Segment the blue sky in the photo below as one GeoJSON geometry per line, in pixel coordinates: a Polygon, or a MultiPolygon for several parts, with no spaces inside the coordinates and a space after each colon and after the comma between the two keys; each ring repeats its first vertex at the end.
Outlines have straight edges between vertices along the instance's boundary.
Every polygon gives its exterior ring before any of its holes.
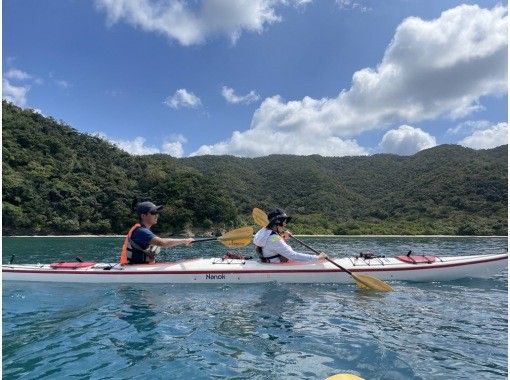
{"type": "Polygon", "coordinates": [[[410,154],[439,144],[454,143],[478,149],[489,148],[508,143],[508,54],[507,7],[496,1],[477,2],[394,0],[389,1],[331,0],[174,1],[124,0],[69,1],[3,0],[2,94],[4,99],[63,121],[82,132],[100,135],[132,154],[167,153],[177,157],[205,154],[228,154],[253,157],[275,153],[338,156],[383,153],[410,154]]]}

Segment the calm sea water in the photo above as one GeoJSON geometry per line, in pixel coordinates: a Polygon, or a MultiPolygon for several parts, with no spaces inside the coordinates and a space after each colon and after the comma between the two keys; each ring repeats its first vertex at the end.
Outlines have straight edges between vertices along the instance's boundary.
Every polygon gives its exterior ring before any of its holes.
{"type": "MultiPolygon", "coordinates": [[[[3,379],[215,379],[323,379],[333,374],[348,372],[370,379],[507,379],[508,321],[507,272],[492,279],[420,284],[394,283],[395,292],[382,294],[361,292],[353,285],[296,285],[292,284],[230,285],[103,285],[3,283],[3,379]]],[[[507,250],[507,238],[304,238],[308,244],[339,257],[369,250],[389,256],[409,251],[446,256],[468,254],[499,253],[507,250]]],[[[14,253],[17,263],[49,262],[67,260],[117,261],[121,238],[3,238],[3,263],[7,262],[14,253]]],[[[160,259],[169,260],[180,258],[220,256],[226,251],[219,243],[213,242],[191,247],[163,251],[160,259]]]]}

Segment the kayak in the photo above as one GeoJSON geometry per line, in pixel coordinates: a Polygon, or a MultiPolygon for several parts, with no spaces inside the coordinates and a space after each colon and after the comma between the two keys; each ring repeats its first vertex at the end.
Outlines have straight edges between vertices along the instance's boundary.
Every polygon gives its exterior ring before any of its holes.
{"type": "MultiPolygon", "coordinates": [[[[265,263],[238,255],[227,254],[224,258],[203,258],[151,264],[126,265],[122,266],[118,263],[72,262],[63,262],[48,264],[2,264],[2,281],[24,281],[78,283],[158,283],[165,284],[216,283],[261,283],[270,282],[293,283],[353,283],[352,277],[328,261],[312,262],[265,263]]],[[[489,278],[507,269],[508,253],[499,254],[446,257],[415,255],[409,255],[386,258],[370,255],[333,259],[334,262],[353,273],[372,276],[384,281],[410,281],[417,282],[446,281],[467,278],[489,278]]]]}

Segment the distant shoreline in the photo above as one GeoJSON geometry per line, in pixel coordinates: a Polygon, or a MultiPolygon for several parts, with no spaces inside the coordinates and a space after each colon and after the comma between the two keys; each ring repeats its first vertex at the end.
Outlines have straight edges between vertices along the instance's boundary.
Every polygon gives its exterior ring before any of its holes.
{"type": "MultiPolygon", "coordinates": [[[[293,236],[300,237],[332,238],[504,238],[509,236],[503,235],[432,235],[299,235],[297,234],[293,236]]],[[[124,238],[126,235],[6,235],[8,236],[3,235],[2,238],[124,238]]],[[[179,238],[177,235],[175,238],[179,238]]]]}

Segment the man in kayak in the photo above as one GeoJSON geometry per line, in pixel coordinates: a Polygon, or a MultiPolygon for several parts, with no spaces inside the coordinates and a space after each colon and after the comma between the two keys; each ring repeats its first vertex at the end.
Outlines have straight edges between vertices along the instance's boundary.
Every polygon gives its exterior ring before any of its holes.
{"type": "Polygon", "coordinates": [[[191,239],[180,239],[160,238],[153,233],[150,228],[157,223],[160,212],[164,206],[156,206],[153,202],[146,201],[137,204],[136,208],[136,212],[138,216],[138,223],[133,226],[128,233],[124,242],[121,254],[121,264],[147,264],[155,262],[155,254],[159,251],[160,247],[174,247],[180,245],[189,245],[194,241],[191,239]]]}
{"type": "Polygon", "coordinates": [[[291,235],[284,229],[291,218],[281,209],[275,209],[268,214],[269,224],[257,232],[254,237],[253,242],[256,246],[256,249],[261,261],[268,263],[286,262],[290,260],[297,261],[320,261],[328,256],[322,252],[319,256],[295,252],[286,242],[291,235]]]}

